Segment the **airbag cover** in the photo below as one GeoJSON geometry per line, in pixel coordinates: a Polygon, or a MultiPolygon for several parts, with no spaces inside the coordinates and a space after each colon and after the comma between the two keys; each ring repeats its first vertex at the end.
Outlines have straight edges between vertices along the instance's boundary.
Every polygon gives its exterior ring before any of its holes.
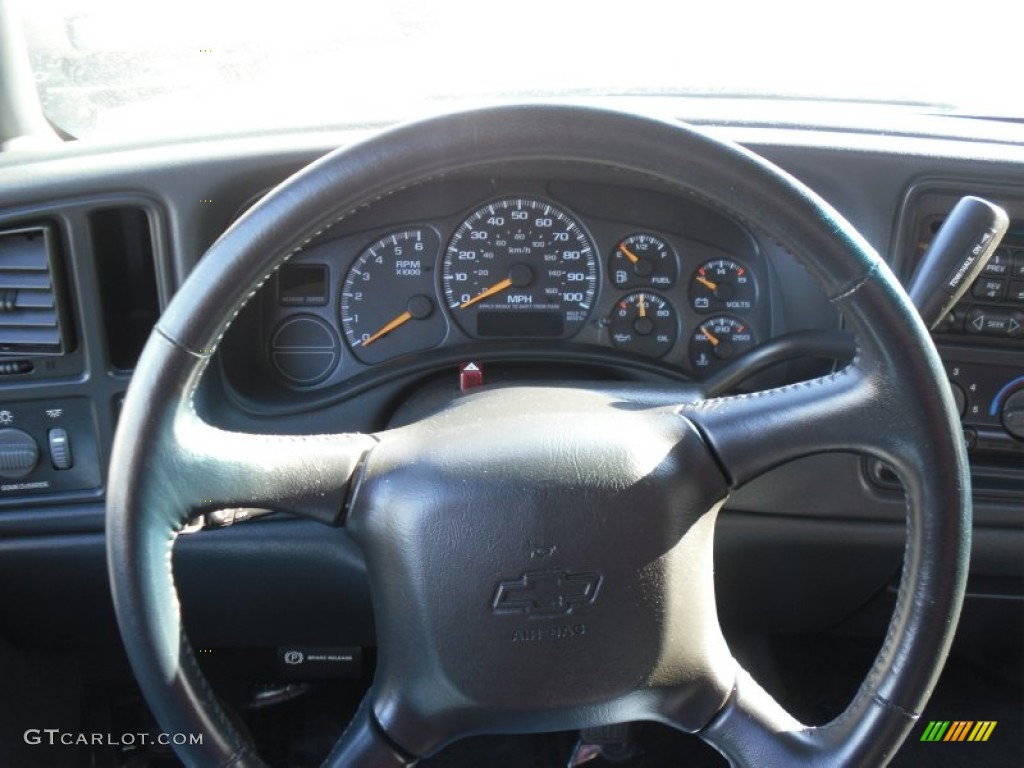
{"type": "Polygon", "coordinates": [[[419,755],[440,745],[423,743],[439,730],[452,737],[495,727],[517,730],[564,728],[655,715],[654,696],[672,696],[691,710],[694,729],[723,703],[735,672],[715,616],[711,558],[714,515],[726,495],[725,480],[692,425],[670,409],[648,408],[601,393],[556,387],[500,389],[463,397],[434,416],[391,432],[370,455],[347,525],[365,551],[378,622],[377,717],[402,746],[419,755]]]}

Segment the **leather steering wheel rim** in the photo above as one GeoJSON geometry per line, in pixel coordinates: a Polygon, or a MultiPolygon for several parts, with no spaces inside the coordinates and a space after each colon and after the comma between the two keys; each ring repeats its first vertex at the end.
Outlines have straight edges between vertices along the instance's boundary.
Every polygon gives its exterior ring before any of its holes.
{"type": "MultiPolygon", "coordinates": [[[[883,647],[859,692],[843,714],[820,728],[803,727],[740,669],[707,720],[686,724],[739,765],[804,763],[878,765],[890,759],[911,729],[933,688],[951,643],[965,589],[970,542],[970,495],[966,456],[944,372],[927,332],[889,268],[841,216],[800,183],[751,153],[685,126],[606,110],[557,106],[500,107],[442,117],[400,127],[321,158],[280,185],[231,227],[196,266],[156,325],[137,367],[123,409],[113,449],[107,507],[107,551],[116,614],[131,665],[160,726],[169,733],[204,733],[203,744],[177,748],[188,765],[262,765],[249,740],[233,725],[204,679],[184,634],[170,563],[172,543],[186,520],[204,511],[229,506],[266,506],[337,524],[350,493],[350,484],[385,435],[259,436],[223,432],[202,422],[192,405],[196,386],[220,339],[243,305],[289,256],[323,229],[397,191],[457,172],[526,160],[592,164],[659,181],[698,198],[778,240],[801,260],[856,331],[860,352],[849,368],[830,377],[754,395],[679,405],[676,411],[700,435],[731,488],[789,459],[824,450],[864,450],[889,462],[902,477],[908,498],[906,551],[897,603],[883,647]],[[763,441],[751,435],[769,436],[771,456],[763,441]]],[[[421,751],[406,737],[396,738],[380,698],[366,703],[327,764],[409,765],[421,751]]]]}

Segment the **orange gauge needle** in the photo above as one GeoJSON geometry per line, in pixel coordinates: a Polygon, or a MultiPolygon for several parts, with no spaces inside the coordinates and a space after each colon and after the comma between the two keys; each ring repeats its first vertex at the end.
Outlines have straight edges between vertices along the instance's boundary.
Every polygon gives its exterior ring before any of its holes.
{"type": "Polygon", "coordinates": [[[396,317],[376,332],[362,342],[362,348],[368,346],[374,342],[402,325],[414,317],[409,311],[406,311],[396,317]]]}
{"type": "Polygon", "coordinates": [[[638,302],[639,316],[642,318],[646,317],[646,304],[642,293],[638,295],[638,302]]]}
{"type": "Polygon", "coordinates": [[[702,326],[700,329],[702,333],[706,336],[713,346],[717,346],[721,341],[706,329],[708,328],[702,326]]]}
{"type": "Polygon", "coordinates": [[[482,300],[511,287],[513,283],[511,278],[507,278],[488,288],[476,296],[462,303],[458,308],[465,309],[482,300]]]}
{"type": "Polygon", "coordinates": [[[626,248],[624,244],[619,244],[618,248],[630,261],[631,263],[636,264],[638,263],[640,259],[628,249],[626,248]]]}
{"type": "Polygon", "coordinates": [[[710,290],[713,291],[717,290],[717,284],[701,276],[697,276],[695,279],[710,290]]]}

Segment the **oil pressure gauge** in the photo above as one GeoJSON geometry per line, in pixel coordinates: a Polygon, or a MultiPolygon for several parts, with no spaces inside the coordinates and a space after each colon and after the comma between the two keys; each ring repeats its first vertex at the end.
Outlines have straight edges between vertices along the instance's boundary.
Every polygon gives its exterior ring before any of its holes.
{"type": "Polygon", "coordinates": [[[670,303],[658,294],[648,291],[638,291],[625,296],[615,306],[610,317],[609,330],[613,344],[618,348],[653,357],[661,357],[670,349],[676,340],[678,324],[676,312],[670,303]]]}

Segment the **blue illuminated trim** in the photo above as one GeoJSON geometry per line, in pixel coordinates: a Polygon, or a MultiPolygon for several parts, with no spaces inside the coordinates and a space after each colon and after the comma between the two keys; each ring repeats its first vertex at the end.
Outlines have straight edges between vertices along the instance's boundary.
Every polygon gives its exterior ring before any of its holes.
{"type": "Polygon", "coordinates": [[[989,412],[991,416],[996,416],[998,413],[999,403],[1002,397],[1011,389],[1016,385],[1024,383],[1024,376],[1021,376],[1007,383],[995,396],[991,404],[989,412]]]}

